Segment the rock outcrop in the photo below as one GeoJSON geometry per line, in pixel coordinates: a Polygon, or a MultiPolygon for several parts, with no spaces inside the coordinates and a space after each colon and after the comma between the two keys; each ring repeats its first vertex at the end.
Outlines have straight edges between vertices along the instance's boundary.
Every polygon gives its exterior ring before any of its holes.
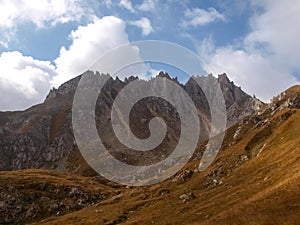
{"type": "MultiPolygon", "coordinates": [[[[32,107],[24,111],[14,112],[0,112],[0,170],[15,170],[31,168],[47,168],[83,174],[88,174],[92,171],[84,161],[79,152],[73,135],[72,126],[72,106],[74,94],[81,76],[79,76],[61,85],[58,89],[52,89],[43,103],[32,107]]],[[[153,160],[160,160],[170,153],[171,150],[168,150],[167,145],[175,146],[180,134],[180,121],[176,109],[165,101],[160,99],[147,99],[151,101],[142,101],[136,105],[134,114],[132,113],[132,128],[135,134],[140,138],[145,138],[150,135],[148,127],[148,123],[153,116],[161,116],[165,121],[168,126],[168,134],[164,141],[159,147],[162,152],[158,158],[156,151],[150,151],[141,153],[136,151],[127,151],[117,140],[110,125],[110,110],[114,100],[121,89],[131,82],[137,79],[137,77],[130,77],[123,80],[110,78],[104,87],[97,102],[96,109],[96,119],[98,131],[101,138],[106,146],[116,158],[130,163],[134,165],[138,165],[142,157],[145,163],[153,163],[153,160]],[[125,153],[130,155],[124,158],[125,153]]],[[[221,74],[217,79],[223,92],[225,100],[228,118],[227,119],[227,125],[231,126],[246,116],[257,112],[264,104],[257,99],[250,96],[234,85],[228,78],[226,74],[221,74]]],[[[208,103],[204,94],[201,89],[192,78],[185,84],[180,84],[176,78],[172,79],[167,73],[160,72],[158,76],[163,78],[170,79],[182,86],[194,102],[199,114],[200,121],[204,128],[200,137],[201,141],[205,140],[209,128],[206,124],[210,119],[210,111],[208,103]]],[[[203,81],[213,75],[209,75],[206,77],[197,77],[203,81]]],[[[86,71],[89,75],[94,76],[94,72],[86,71]]],[[[295,100],[296,105],[300,103],[295,100]]]]}

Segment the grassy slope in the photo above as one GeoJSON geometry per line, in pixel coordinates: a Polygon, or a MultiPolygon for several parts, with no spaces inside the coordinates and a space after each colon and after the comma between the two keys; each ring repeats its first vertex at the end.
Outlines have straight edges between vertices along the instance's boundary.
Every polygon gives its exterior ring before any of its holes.
{"type": "MultiPolygon", "coordinates": [[[[64,174],[47,170],[30,170],[10,172],[0,172],[0,185],[14,186],[22,195],[35,196],[48,196],[48,199],[58,199],[65,202],[65,196],[72,187],[78,187],[86,193],[97,196],[102,193],[107,197],[94,200],[82,209],[76,207],[71,210],[60,210],[61,215],[39,215],[35,218],[36,224],[103,224],[107,225],[118,224],[269,224],[299,224],[300,216],[300,110],[283,108],[275,111],[267,109],[264,114],[246,119],[227,131],[222,150],[211,166],[201,173],[193,173],[192,177],[183,180],[179,177],[176,181],[172,178],[162,183],[150,187],[128,188],[108,183],[107,185],[101,184],[93,178],[64,174]],[[196,197],[185,202],[179,197],[191,191],[196,197]],[[60,192],[49,192],[40,188],[40,183],[46,183],[50,190],[63,190],[60,192]],[[239,134],[233,137],[239,127],[239,134]]],[[[300,91],[300,86],[295,86],[287,91],[284,97],[277,101],[283,102],[300,91]]],[[[193,170],[197,168],[199,160],[189,162],[185,169],[193,170]]],[[[68,196],[70,204],[76,204],[76,198],[68,196]]]]}
{"type": "MultiPolygon", "coordinates": [[[[189,180],[175,182],[171,179],[155,186],[127,189],[122,187],[119,194],[97,204],[66,215],[46,219],[40,224],[297,224],[300,220],[300,114],[300,110],[283,110],[272,117],[272,122],[264,124],[253,129],[253,124],[244,124],[240,134],[241,138],[237,138],[236,144],[226,147],[233,140],[232,136],[238,125],[229,130],[224,144],[226,149],[222,151],[210,168],[203,172],[194,174],[189,180]],[[184,203],[179,197],[181,194],[193,192],[196,197],[184,203]],[[256,145],[252,143],[251,148],[248,152],[244,149],[253,139],[258,140],[256,145]],[[248,154],[251,159],[243,161],[239,160],[241,156],[248,154]],[[216,179],[218,184],[211,183],[211,179],[216,179]],[[265,129],[272,129],[266,135],[265,129]],[[285,118],[287,112],[291,117],[285,118]]],[[[195,161],[188,164],[187,168],[194,169],[199,162],[195,161]]]]}

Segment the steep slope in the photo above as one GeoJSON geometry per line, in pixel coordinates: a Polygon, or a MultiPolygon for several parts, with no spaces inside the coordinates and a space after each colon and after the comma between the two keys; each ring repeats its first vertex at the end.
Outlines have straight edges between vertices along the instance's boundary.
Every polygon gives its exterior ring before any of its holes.
{"type": "Polygon", "coordinates": [[[71,214],[43,221],[43,224],[50,224],[61,223],[72,224],[81,222],[85,224],[297,224],[300,220],[300,159],[299,154],[300,139],[299,135],[300,129],[300,110],[298,106],[298,101],[300,94],[298,85],[286,91],[284,95],[293,92],[288,99],[281,102],[275,100],[265,108],[261,114],[246,118],[238,124],[228,130],[222,151],[212,165],[205,171],[201,173],[193,172],[198,162],[191,162],[183,172],[179,173],[176,177],[156,186],[145,188],[136,188],[130,196],[125,196],[117,202],[90,207],[71,214]],[[115,212],[116,207],[119,215],[112,220],[110,212],[115,212]],[[97,215],[94,210],[100,210],[104,213],[97,215]],[[287,100],[291,103],[286,105],[287,100]]]}
{"type": "MultiPolygon", "coordinates": [[[[164,182],[153,186],[136,188],[107,184],[108,190],[115,189],[108,197],[82,209],[59,216],[55,215],[34,224],[163,224],[296,224],[300,222],[300,135],[300,109],[298,104],[300,93],[300,86],[295,86],[279,95],[261,111],[251,116],[246,117],[237,124],[227,130],[221,152],[210,167],[202,172],[197,172],[198,159],[193,160],[178,174],[164,182]]],[[[23,180],[17,172],[9,172],[10,180],[23,180]]],[[[85,179],[86,188],[90,188],[89,180],[94,178],[77,178],[73,176],[71,181],[85,179]]],[[[49,177],[39,177],[39,182],[48,182],[49,177]]],[[[6,173],[1,173],[0,180],[7,176],[6,173]]],[[[15,187],[20,184],[11,184],[15,187]]],[[[36,173],[46,173],[42,171],[36,173]]]]}
{"type": "MultiPolygon", "coordinates": [[[[0,112],[0,170],[14,170],[32,168],[38,168],[57,169],[61,171],[67,171],[80,174],[89,175],[94,174],[93,170],[85,163],[78,150],[73,136],[71,120],[72,116],[71,112],[73,97],[81,75],[65,83],[57,89],[52,89],[43,104],[34,106],[27,110],[20,112],[0,112]]],[[[110,122],[110,109],[115,97],[124,86],[139,78],[135,77],[131,77],[123,81],[110,78],[103,89],[101,96],[98,100],[96,108],[96,119],[98,127],[98,131],[105,143],[107,147],[116,158],[123,159],[124,151],[116,152],[113,150],[125,148],[118,141],[114,135],[112,127],[108,125],[110,122]]],[[[149,136],[147,125],[147,121],[156,115],[162,116],[170,125],[168,139],[162,144],[161,149],[168,145],[175,145],[178,137],[179,123],[174,110],[171,106],[162,101],[142,102],[142,103],[136,107],[132,125],[136,132],[141,138],[149,136]],[[166,107],[156,107],[162,105],[166,107]],[[147,116],[146,120],[143,116],[147,116]]],[[[226,73],[217,78],[224,93],[226,105],[228,113],[228,126],[232,125],[247,115],[254,113],[258,107],[264,105],[258,100],[253,98],[245,93],[228,80],[226,73]]],[[[197,84],[191,78],[183,87],[195,102],[199,115],[201,121],[204,128],[202,134],[201,141],[206,139],[209,128],[204,121],[209,121],[209,107],[203,93],[197,84]]],[[[139,163],[136,159],[142,158],[152,160],[155,153],[150,151],[147,156],[143,155],[138,157],[134,154],[129,159],[130,163],[135,164],[139,163]]],[[[167,73],[162,72],[157,76],[171,79],[167,73]]],[[[94,76],[93,72],[87,71],[86,74],[94,76]]],[[[205,81],[206,77],[198,77],[196,78],[205,81]]],[[[168,151],[161,155],[167,155],[168,151]]],[[[176,79],[173,80],[178,83],[176,79]]]]}

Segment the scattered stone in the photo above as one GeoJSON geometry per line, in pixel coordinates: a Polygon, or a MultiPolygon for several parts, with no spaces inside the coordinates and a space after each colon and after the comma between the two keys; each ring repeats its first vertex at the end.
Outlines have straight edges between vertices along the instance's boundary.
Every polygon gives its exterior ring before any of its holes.
{"type": "Polygon", "coordinates": [[[240,159],[242,160],[240,161],[248,161],[249,159],[250,158],[246,155],[242,155],[240,159]]]}
{"type": "Polygon", "coordinates": [[[193,171],[191,170],[184,170],[184,171],[177,175],[177,179],[178,178],[182,180],[185,181],[191,178],[193,174],[193,171]]]}
{"type": "Polygon", "coordinates": [[[43,219],[43,216],[56,215],[62,215],[71,211],[78,210],[97,201],[99,201],[106,197],[102,194],[98,193],[89,193],[82,190],[78,187],[69,188],[69,186],[57,185],[46,183],[28,183],[30,184],[25,184],[13,186],[8,184],[0,185],[0,224],[24,224],[38,217],[43,219]],[[26,192],[27,188],[30,192],[26,192]]]}
{"type": "Polygon", "coordinates": [[[194,192],[190,192],[187,194],[183,194],[179,196],[180,197],[178,198],[183,200],[183,204],[184,203],[190,200],[195,198],[196,196],[192,193],[194,192]]]}

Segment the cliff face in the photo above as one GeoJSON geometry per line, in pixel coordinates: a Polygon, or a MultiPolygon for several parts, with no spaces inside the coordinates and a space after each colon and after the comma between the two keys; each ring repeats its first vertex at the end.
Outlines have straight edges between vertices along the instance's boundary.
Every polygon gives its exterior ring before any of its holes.
{"type": "MultiPolygon", "coordinates": [[[[15,170],[29,168],[54,168],[60,170],[81,173],[86,173],[90,170],[80,155],[76,145],[72,130],[72,104],[75,91],[81,76],[79,76],[61,85],[58,89],[51,90],[44,103],[32,107],[22,112],[0,112],[0,170],[15,170]]],[[[138,77],[129,77],[123,82],[117,78],[115,79],[110,78],[104,87],[97,101],[96,108],[96,119],[98,131],[104,143],[114,156],[121,160],[128,161],[132,164],[139,165],[139,157],[146,158],[146,163],[153,163],[153,156],[157,154],[153,151],[141,153],[126,150],[117,140],[110,125],[110,110],[114,100],[120,90],[138,77]],[[129,154],[128,158],[124,160],[124,153],[129,154]]],[[[145,138],[149,136],[148,123],[153,116],[161,116],[165,121],[168,126],[168,132],[166,137],[160,148],[166,150],[162,152],[161,157],[168,154],[171,148],[165,148],[166,145],[175,146],[180,134],[180,122],[176,109],[166,102],[161,99],[150,99],[143,101],[136,105],[131,117],[131,128],[139,138],[145,138]]],[[[227,119],[227,125],[231,126],[246,116],[256,113],[264,104],[255,98],[253,98],[234,85],[228,78],[225,73],[216,78],[223,92],[225,100],[228,118],[227,119]]],[[[210,109],[204,94],[201,89],[192,78],[184,85],[178,83],[177,79],[172,79],[184,88],[194,102],[198,111],[200,122],[204,129],[199,140],[204,141],[209,131],[209,126],[206,122],[210,120],[210,109]]],[[[162,72],[157,76],[171,79],[167,73],[162,72]]],[[[199,80],[205,81],[209,77],[198,77],[199,80]]]]}

